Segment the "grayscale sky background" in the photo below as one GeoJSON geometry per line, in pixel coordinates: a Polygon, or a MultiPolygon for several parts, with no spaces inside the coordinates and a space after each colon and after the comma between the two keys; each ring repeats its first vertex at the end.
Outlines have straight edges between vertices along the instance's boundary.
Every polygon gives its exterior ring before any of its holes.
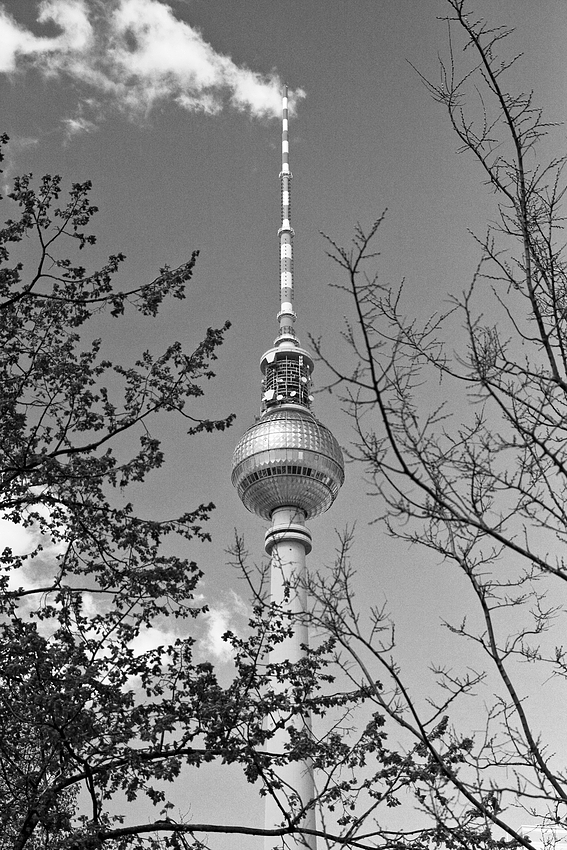
{"type": "MultiPolygon", "coordinates": [[[[445,50],[444,0],[109,0],[16,0],[0,3],[0,128],[11,136],[3,183],[21,172],[60,173],[66,182],[93,180],[93,197],[101,210],[94,228],[99,240],[92,262],[122,250],[129,257],[120,279],[126,285],[153,278],[163,264],[179,265],[197,248],[201,253],[187,300],[166,310],[160,323],[136,319],[126,340],[120,324],[108,323],[102,330],[114,356],[126,363],[140,347],[160,347],[175,339],[196,345],[209,325],[233,322],[199,413],[210,417],[236,412],[235,426],[224,433],[189,438],[181,421],[164,422],[162,434],[168,451],[165,467],[135,494],[141,508],[167,516],[210,500],[218,506],[210,525],[214,543],[190,552],[206,572],[202,591],[212,610],[202,651],[224,659],[219,633],[240,622],[247,591],[228,565],[226,552],[236,529],[243,533],[253,561],[262,559],[264,524],[244,511],[229,481],[233,446],[259,411],[259,358],[275,337],[279,290],[279,258],[280,82],[301,93],[290,127],[298,334],[306,346],[309,333],[324,337],[328,353],[342,358],[341,326],[350,304],[330,283],[340,282],[339,269],[327,259],[320,230],[345,243],[357,221],[367,226],[388,207],[380,238],[378,267],[383,282],[405,281],[406,312],[425,315],[444,307],[447,292],[461,293],[474,273],[480,254],[468,230],[484,233],[486,220],[495,215],[494,201],[471,157],[456,155],[457,144],[442,109],[431,100],[412,65],[437,81],[437,53],[445,50]]],[[[332,511],[311,524],[314,541],[311,566],[333,562],[334,529],[357,523],[358,541],[354,554],[361,602],[388,603],[397,621],[403,660],[418,679],[430,658],[443,658],[440,620],[459,609],[459,583],[417,549],[409,552],[386,537],[380,525],[367,524],[380,512],[376,502],[367,498],[360,468],[348,467],[346,483],[332,511]]],[[[549,120],[562,122],[565,113],[567,20],[566,0],[470,0],[478,15],[518,28],[509,47],[525,53],[512,75],[546,109],[549,120]]],[[[203,771],[179,786],[179,811],[194,820],[245,821],[260,805],[235,771],[228,778],[203,771]]],[[[316,397],[315,412],[346,447],[351,439],[349,422],[335,397],[325,393],[316,397]]],[[[258,841],[218,837],[211,842],[216,850],[259,846],[258,841]]],[[[329,376],[320,365],[313,377],[320,388],[329,376]]],[[[566,131],[559,127],[554,136],[563,145],[566,131]]]]}

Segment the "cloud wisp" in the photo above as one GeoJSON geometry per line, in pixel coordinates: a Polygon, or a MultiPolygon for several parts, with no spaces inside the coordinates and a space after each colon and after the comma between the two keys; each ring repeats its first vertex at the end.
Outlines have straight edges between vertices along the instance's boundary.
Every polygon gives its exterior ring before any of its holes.
{"type": "MultiPolygon", "coordinates": [[[[175,16],[171,7],[160,0],[42,0],[37,7],[37,24],[57,31],[56,35],[39,35],[22,25],[0,3],[0,73],[12,75],[35,69],[47,79],[70,78],[85,92],[77,105],[77,117],[68,119],[67,131],[71,134],[91,130],[109,108],[116,108],[133,119],[145,117],[157,104],[174,101],[181,109],[216,114],[227,106],[256,118],[278,117],[280,110],[281,81],[275,72],[263,74],[235,64],[230,57],[217,52],[198,29],[175,16]]],[[[299,89],[290,94],[291,107],[305,94],[299,89]]]]}
{"type": "Polygon", "coordinates": [[[204,656],[211,658],[218,662],[225,663],[229,662],[233,659],[234,653],[232,645],[223,639],[223,635],[230,630],[237,633],[241,632],[247,622],[250,613],[246,604],[232,589],[225,599],[224,604],[211,605],[205,615],[206,630],[199,643],[199,647],[204,656]]]}

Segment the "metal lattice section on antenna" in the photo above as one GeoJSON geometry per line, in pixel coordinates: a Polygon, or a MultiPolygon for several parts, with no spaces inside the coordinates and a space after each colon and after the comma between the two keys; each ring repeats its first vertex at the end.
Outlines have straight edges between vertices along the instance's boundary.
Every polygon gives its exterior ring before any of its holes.
{"type": "Polygon", "coordinates": [[[266,353],[262,360],[261,369],[264,376],[263,385],[262,403],[264,409],[270,409],[276,405],[289,404],[296,404],[308,408],[312,400],[311,391],[311,374],[313,367],[313,363],[309,355],[300,348],[279,350],[273,349],[266,353]]]}

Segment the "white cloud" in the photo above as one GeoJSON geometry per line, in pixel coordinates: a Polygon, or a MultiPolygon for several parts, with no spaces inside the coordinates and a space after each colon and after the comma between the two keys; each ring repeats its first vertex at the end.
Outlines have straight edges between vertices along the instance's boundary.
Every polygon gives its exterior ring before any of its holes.
{"type": "Polygon", "coordinates": [[[232,645],[223,639],[223,635],[229,630],[237,633],[239,630],[237,620],[244,618],[248,619],[249,613],[247,605],[232,589],[225,605],[214,607],[210,607],[207,613],[203,615],[206,622],[206,633],[201,639],[199,644],[201,651],[205,654],[213,656],[216,661],[227,662],[231,660],[234,655],[232,645]]]}
{"type": "Polygon", "coordinates": [[[52,22],[61,28],[62,34],[55,40],[56,44],[52,52],[75,53],[86,50],[91,46],[93,39],[93,31],[88,16],[85,0],[44,0],[40,5],[38,19],[40,23],[52,22]]]}
{"type": "Polygon", "coordinates": [[[75,116],[63,119],[62,123],[64,125],[66,137],[69,141],[74,136],[84,133],[92,132],[98,129],[98,125],[94,122],[86,118],[79,114],[75,116]]]}
{"type": "Polygon", "coordinates": [[[172,646],[179,637],[175,631],[161,628],[158,626],[145,626],[140,628],[139,632],[130,644],[135,655],[138,656],[162,646],[172,646]]]}
{"type": "MultiPolygon", "coordinates": [[[[8,589],[12,591],[21,589],[27,591],[50,586],[53,580],[57,567],[57,557],[66,549],[66,542],[54,542],[47,536],[41,534],[36,525],[28,526],[13,523],[0,517],[0,550],[10,548],[15,556],[29,556],[40,543],[43,549],[38,555],[25,561],[22,566],[9,572],[8,589]]],[[[39,506],[37,511],[46,515],[48,511],[39,506]]]]}
{"type": "Polygon", "coordinates": [[[214,656],[215,659],[225,662],[229,661],[232,657],[232,648],[230,644],[223,640],[222,635],[229,629],[230,617],[228,610],[221,608],[211,609],[204,615],[206,619],[207,630],[205,635],[200,642],[200,646],[203,651],[214,656]]]}
{"type": "MultiPolygon", "coordinates": [[[[0,72],[13,73],[34,67],[47,77],[67,76],[84,85],[109,107],[118,108],[133,118],[145,116],[156,104],[166,101],[175,102],[183,109],[214,114],[229,105],[256,118],[279,116],[281,83],[275,72],[265,75],[234,63],[230,57],[216,52],[198,29],[176,17],[171,7],[160,0],[107,0],[87,3],[83,0],[44,0],[38,7],[38,24],[55,24],[61,33],[54,37],[41,37],[22,26],[0,6],[0,72]]],[[[66,119],[68,134],[92,129],[92,122],[84,116],[66,119]]],[[[292,107],[305,93],[299,89],[289,94],[292,107]]],[[[80,104],[85,105],[92,99],[86,93],[80,104]]]]}
{"type": "Polygon", "coordinates": [[[9,178],[16,168],[16,160],[15,155],[21,151],[34,147],[39,144],[39,139],[34,137],[28,137],[15,134],[10,134],[10,144],[4,150],[4,159],[2,163],[2,180],[1,191],[7,195],[13,188],[9,178]]]}
{"type": "Polygon", "coordinates": [[[22,555],[32,550],[35,546],[35,536],[30,528],[19,525],[0,517],[0,548],[3,549],[9,547],[15,555],[22,555]]]}
{"type": "Polygon", "coordinates": [[[29,57],[37,62],[41,62],[44,69],[49,70],[52,62],[56,71],[58,64],[63,64],[65,55],[85,50],[92,38],[92,31],[83,0],[47,0],[38,7],[38,23],[46,23],[52,20],[63,32],[57,37],[38,37],[18,24],[14,18],[8,14],[4,8],[0,6],[0,72],[15,71],[22,58],[29,57]]]}
{"type": "Polygon", "coordinates": [[[19,151],[28,149],[37,146],[39,143],[39,138],[30,136],[12,135],[10,137],[10,149],[19,151]]]}
{"type": "Polygon", "coordinates": [[[241,598],[234,590],[230,589],[229,593],[231,606],[234,613],[242,617],[249,618],[250,614],[250,610],[249,606],[246,601],[241,598]]]}

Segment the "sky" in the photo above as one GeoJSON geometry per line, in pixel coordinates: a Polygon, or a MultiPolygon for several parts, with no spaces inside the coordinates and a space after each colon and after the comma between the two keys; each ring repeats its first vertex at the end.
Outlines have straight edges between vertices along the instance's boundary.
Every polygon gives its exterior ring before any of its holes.
{"type": "MultiPolygon", "coordinates": [[[[231,455],[236,442],[260,411],[259,359],[276,336],[279,289],[279,254],[280,84],[289,84],[294,109],[290,128],[297,329],[304,346],[310,334],[323,337],[330,355],[344,357],[340,333],[349,302],[331,284],[340,282],[339,270],[327,259],[321,232],[347,243],[357,220],[367,226],[388,208],[380,239],[379,271],[384,282],[404,281],[407,312],[425,315],[443,307],[448,292],[461,292],[474,273],[480,254],[468,230],[482,233],[496,206],[473,162],[461,155],[441,108],[431,100],[415,69],[437,80],[437,54],[445,48],[445,0],[175,0],[16,0],[0,3],[0,128],[11,136],[3,182],[22,172],[61,174],[67,183],[92,179],[99,212],[93,263],[121,250],[128,256],[121,284],[153,279],[163,264],[180,265],[196,248],[201,252],[187,300],[165,310],[161,323],[137,319],[127,340],[109,323],[104,338],[115,357],[129,359],[140,345],[161,347],[175,338],[196,346],[207,327],[233,322],[199,412],[208,417],[237,413],[234,427],[221,434],[188,437],[179,422],[164,423],[162,433],[168,454],[165,467],[134,495],[140,508],[172,514],[212,500],[218,506],[210,525],[213,543],[190,553],[206,571],[202,592],[212,608],[202,651],[227,661],[220,634],[242,616],[246,590],[226,561],[235,528],[244,535],[252,560],[261,561],[265,523],[245,512],[230,484],[231,455]]],[[[452,613],[459,589],[436,564],[386,538],[380,524],[369,525],[378,511],[358,468],[348,465],[345,485],[331,512],[313,522],[311,566],[332,563],[337,530],[357,522],[358,543],[355,552],[360,596],[380,605],[386,598],[399,623],[398,634],[409,665],[419,671],[438,647],[439,619],[452,613]]],[[[511,45],[524,55],[514,73],[525,89],[531,89],[551,120],[561,122],[565,114],[567,17],[564,0],[470,0],[478,14],[517,28],[511,45]]],[[[314,411],[346,448],[352,438],[349,420],[332,394],[317,394],[314,411]]],[[[207,801],[218,780],[203,778],[200,788],[180,789],[180,804],[197,819],[207,815],[207,801]]],[[[235,774],[222,786],[235,808],[254,805],[235,774]]],[[[328,376],[321,365],[314,372],[315,386],[323,387],[328,376]]],[[[234,845],[219,837],[214,850],[234,845]]],[[[561,144],[566,133],[559,127],[555,135],[561,144]]]]}

